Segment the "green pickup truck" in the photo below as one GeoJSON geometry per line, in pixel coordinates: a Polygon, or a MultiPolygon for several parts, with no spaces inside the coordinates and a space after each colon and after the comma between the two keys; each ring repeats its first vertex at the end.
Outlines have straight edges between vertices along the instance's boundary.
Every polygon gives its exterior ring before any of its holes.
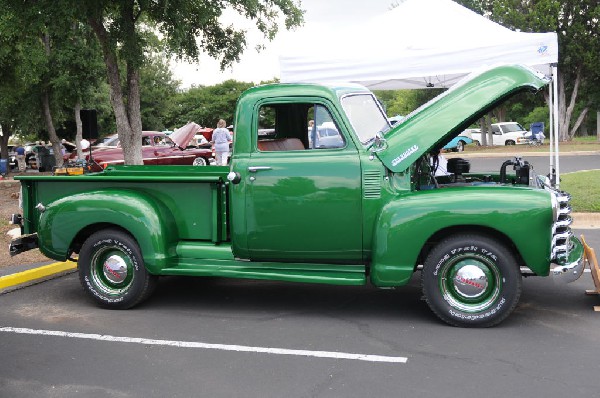
{"type": "Polygon", "coordinates": [[[235,136],[230,167],[144,166],[109,166],[103,172],[72,176],[21,176],[23,214],[12,216],[24,234],[10,243],[12,255],[37,246],[49,258],[60,260],[78,257],[79,278],[86,292],[102,307],[128,309],[149,296],[161,275],[215,276],[343,285],[373,285],[384,289],[407,284],[415,272],[420,272],[423,293],[432,311],[445,322],[457,326],[493,326],[507,317],[519,302],[522,275],[554,276],[566,280],[576,278],[583,270],[583,247],[570,231],[569,195],[554,188],[546,177],[536,175],[528,163],[519,158],[507,160],[490,173],[472,173],[467,159],[449,159],[448,175],[436,176],[439,149],[473,122],[516,92],[539,90],[549,82],[542,76],[523,66],[503,66],[469,77],[392,127],[374,94],[359,85],[276,84],[251,88],[239,98],[235,119],[235,136]]]}

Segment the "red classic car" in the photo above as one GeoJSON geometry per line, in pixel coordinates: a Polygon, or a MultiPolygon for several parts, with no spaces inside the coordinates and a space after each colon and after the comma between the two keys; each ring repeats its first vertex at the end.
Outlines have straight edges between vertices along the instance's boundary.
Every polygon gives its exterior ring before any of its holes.
{"type": "MultiPolygon", "coordinates": [[[[188,146],[194,135],[201,130],[200,126],[194,123],[190,123],[177,130],[169,136],[161,132],[149,131],[142,132],[142,151],[143,161],[145,165],[187,165],[204,166],[209,164],[213,155],[209,144],[205,147],[199,147],[194,145],[188,146]]],[[[96,169],[104,168],[109,165],[115,165],[124,164],[124,158],[122,149],[117,139],[112,141],[110,146],[100,147],[96,147],[92,149],[92,157],[96,165],[92,167],[96,169]]],[[[85,156],[86,161],[89,161],[89,152],[86,151],[85,156]]],[[[71,160],[77,159],[76,154],[72,154],[71,160]]]]}

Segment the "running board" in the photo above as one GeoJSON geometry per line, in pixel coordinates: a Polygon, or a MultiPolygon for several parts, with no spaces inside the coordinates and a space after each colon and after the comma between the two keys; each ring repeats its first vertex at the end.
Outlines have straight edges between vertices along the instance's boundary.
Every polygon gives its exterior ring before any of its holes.
{"type": "Polygon", "coordinates": [[[328,264],[294,263],[257,262],[234,260],[212,259],[201,259],[185,258],[178,261],[173,267],[162,269],[159,275],[210,276],[251,279],[273,280],[293,282],[313,283],[343,285],[366,285],[366,269],[364,265],[346,265],[328,264]]]}

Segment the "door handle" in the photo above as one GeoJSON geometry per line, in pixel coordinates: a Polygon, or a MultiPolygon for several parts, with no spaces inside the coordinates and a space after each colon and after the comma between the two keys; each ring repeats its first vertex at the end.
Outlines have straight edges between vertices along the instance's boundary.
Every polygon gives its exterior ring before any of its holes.
{"type": "Polygon", "coordinates": [[[267,170],[271,170],[272,168],[268,166],[250,166],[249,168],[248,166],[248,171],[252,173],[255,173],[259,171],[267,170]]]}

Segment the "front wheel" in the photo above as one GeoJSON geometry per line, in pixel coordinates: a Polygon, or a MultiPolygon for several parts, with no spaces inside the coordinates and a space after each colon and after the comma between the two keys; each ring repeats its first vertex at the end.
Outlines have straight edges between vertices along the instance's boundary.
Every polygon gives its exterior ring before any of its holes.
{"type": "Polygon", "coordinates": [[[465,142],[461,140],[462,141],[458,141],[456,148],[456,150],[459,152],[464,152],[465,142]]]}
{"type": "Polygon", "coordinates": [[[515,141],[511,140],[507,140],[505,143],[506,146],[510,146],[515,145],[515,141]]]}
{"type": "Polygon", "coordinates": [[[430,308],[439,318],[451,325],[463,327],[491,327],[503,321],[515,308],[519,300],[522,284],[520,270],[512,253],[503,245],[488,236],[461,235],[444,239],[430,252],[425,261],[422,272],[422,285],[423,293],[430,308]]]}
{"type": "Polygon", "coordinates": [[[138,304],[148,297],[154,289],[157,281],[157,277],[148,273],[145,268],[140,249],[137,243],[131,236],[124,232],[116,229],[107,229],[95,233],[86,240],[81,248],[78,263],[80,281],[84,289],[94,301],[103,307],[111,309],[128,309],[138,304]]]}

